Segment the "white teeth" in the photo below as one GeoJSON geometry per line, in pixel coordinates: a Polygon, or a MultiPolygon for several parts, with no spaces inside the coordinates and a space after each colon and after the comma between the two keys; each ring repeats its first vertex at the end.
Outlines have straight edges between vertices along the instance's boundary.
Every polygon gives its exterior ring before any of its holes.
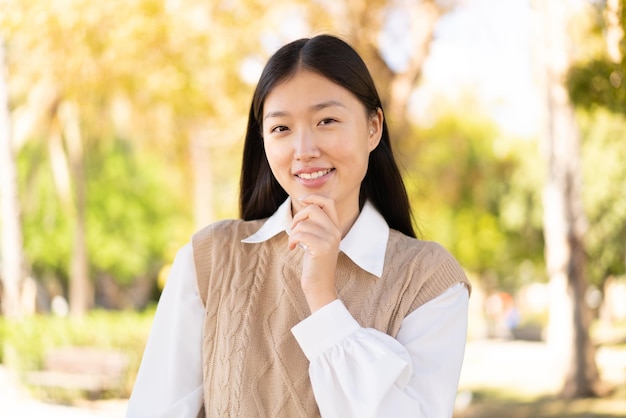
{"type": "Polygon", "coordinates": [[[325,170],[309,173],[302,173],[298,174],[298,177],[309,180],[310,179],[316,179],[323,176],[327,174],[331,171],[331,169],[327,169],[325,170]]]}

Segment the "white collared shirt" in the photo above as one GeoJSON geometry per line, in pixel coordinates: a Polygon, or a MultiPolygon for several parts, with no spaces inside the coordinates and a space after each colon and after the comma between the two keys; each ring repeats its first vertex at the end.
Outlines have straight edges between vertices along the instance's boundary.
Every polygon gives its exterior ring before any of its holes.
{"type": "MultiPolygon", "coordinates": [[[[354,263],[364,270],[376,276],[381,277],[383,269],[386,248],[389,235],[389,227],[384,219],[370,203],[366,202],[354,225],[340,243],[340,251],[344,252],[354,263]]],[[[263,225],[257,232],[241,241],[250,244],[263,242],[284,231],[290,233],[289,227],[292,223],[291,198],[287,199],[263,225]]]]}
{"type": "MultiPolygon", "coordinates": [[[[339,299],[320,309],[292,328],[292,333],[310,362],[309,373],[314,394],[323,418],[451,417],[465,348],[469,294],[465,286],[459,283],[417,309],[405,318],[395,339],[377,330],[361,327],[339,299]]],[[[152,329],[127,409],[127,418],[195,418],[203,405],[202,358],[201,352],[204,310],[197,288],[191,244],[187,244],[178,253],[158,305],[152,329]]],[[[340,249],[361,268],[379,277],[382,273],[389,230],[385,221],[371,204],[366,203],[353,227],[341,242],[340,249]]],[[[284,231],[288,233],[291,222],[291,202],[288,198],[256,233],[241,241],[249,246],[263,242],[284,231]]]]}

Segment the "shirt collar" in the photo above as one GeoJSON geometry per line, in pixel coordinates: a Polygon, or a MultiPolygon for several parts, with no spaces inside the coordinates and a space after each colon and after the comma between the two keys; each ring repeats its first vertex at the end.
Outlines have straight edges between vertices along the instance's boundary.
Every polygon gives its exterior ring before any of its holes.
{"type": "MultiPolygon", "coordinates": [[[[355,223],[340,244],[340,250],[362,269],[380,278],[383,270],[386,248],[389,235],[389,227],[382,216],[369,201],[367,201],[355,223]]],[[[289,234],[289,227],[292,221],[291,200],[289,196],[284,203],[277,209],[255,233],[242,240],[242,242],[251,244],[264,242],[284,231],[289,234]]]]}

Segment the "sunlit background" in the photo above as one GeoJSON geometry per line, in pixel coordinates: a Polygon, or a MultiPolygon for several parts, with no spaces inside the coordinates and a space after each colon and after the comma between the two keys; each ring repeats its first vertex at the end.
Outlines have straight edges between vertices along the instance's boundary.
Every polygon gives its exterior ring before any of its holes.
{"type": "Polygon", "coordinates": [[[473,282],[468,343],[454,417],[626,417],[626,77],[624,0],[114,0],[0,0],[0,187],[1,217],[0,416],[122,417],[150,327],[154,309],[176,251],[188,241],[192,233],[212,221],[236,216],[241,147],[253,88],[268,57],[287,41],[328,32],[348,40],[364,57],[379,87],[398,159],[401,163],[421,238],[440,242],[456,256],[473,282]]]}

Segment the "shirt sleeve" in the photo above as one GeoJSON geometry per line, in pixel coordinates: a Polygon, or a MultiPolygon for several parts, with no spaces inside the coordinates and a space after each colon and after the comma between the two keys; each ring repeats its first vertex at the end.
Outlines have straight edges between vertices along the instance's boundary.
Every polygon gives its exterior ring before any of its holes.
{"type": "Polygon", "coordinates": [[[196,418],[203,407],[202,370],[202,328],[204,309],[196,285],[191,244],[188,244],[180,250],[176,257],[159,301],[151,331],[128,405],[126,418],[196,418]]]}
{"type": "Polygon", "coordinates": [[[469,293],[464,284],[459,283],[417,309],[404,319],[396,339],[375,329],[361,327],[339,299],[328,304],[292,328],[292,332],[310,362],[309,373],[315,397],[323,418],[375,417],[414,418],[424,417],[441,418],[452,417],[466,342],[469,293]]]}

